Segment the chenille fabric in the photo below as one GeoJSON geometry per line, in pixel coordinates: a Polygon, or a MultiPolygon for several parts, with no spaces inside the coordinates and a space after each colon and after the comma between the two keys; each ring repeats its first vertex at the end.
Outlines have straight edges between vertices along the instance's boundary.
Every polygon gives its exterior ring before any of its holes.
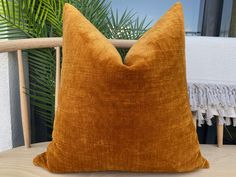
{"type": "Polygon", "coordinates": [[[64,6],[63,23],[63,58],[58,107],[56,111],[52,141],[45,152],[34,159],[34,164],[45,168],[52,172],[120,171],[141,172],[186,172],[201,168],[208,168],[209,164],[202,156],[200,150],[196,132],[192,119],[187,92],[185,58],[185,37],[181,3],[177,3],[149,30],[139,39],[129,51],[123,64],[121,57],[113,45],[74,7],[68,4],[64,6]]]}

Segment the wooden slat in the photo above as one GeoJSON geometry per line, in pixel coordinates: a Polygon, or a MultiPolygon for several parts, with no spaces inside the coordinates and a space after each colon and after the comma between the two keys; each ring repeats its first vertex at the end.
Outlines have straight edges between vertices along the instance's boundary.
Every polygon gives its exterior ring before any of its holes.
{"type": "Polygon", "coordinates": [[[27,97],[25,89],[25,81],[24,68],[22,54],[22,50],[17,50],[18,65],[19,75],[19,80],[20,98],[21,115],[22,121],[23,132],[25,147],[30,147],[30,134],[29,117],[27,99],[27,97]]]}
{"type": "Polygon", "coordinates": [[[13,40],[9,40],[0,42],[0,52],[9,52],[19,50],[29,49],[44,48],[48,48],[60,46],[62,45],[62,38],[31,38],[29,39],[13,40]]]}
{"type": "MultiPolygon", "coordinates": [[[[57,37],[53,38],[35,38],[16,40],[9,40],[0,42],[0,52],[9,52],[14,51],[27,49],[46,48],[61,47],[62,45],[62,38],[58,38],[57,37]]],[[[135,40],[121,40],[111,39],[109,40],[115,47],[120,48],[129,48],[137,41],[135,40]]]]}
{"type": "Polygon", "coordinates": [[[57,110],[58,100],[59,91],[60,81],[60,47],[56,47],[55,50],[56,48],[56,77],[55,92],[55,111],[57,110]]]}

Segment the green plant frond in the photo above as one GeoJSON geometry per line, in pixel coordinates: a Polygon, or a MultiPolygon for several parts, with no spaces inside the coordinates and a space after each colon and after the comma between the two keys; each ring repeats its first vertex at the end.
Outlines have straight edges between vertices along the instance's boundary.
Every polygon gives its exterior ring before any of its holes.
{"type": "Polygon", "coordinates": [[[51,103],[46,104],[42,104],[41,102],[35,100],[35,98],[32,98],[33,101],[31,103],[35,106],[42,110],[50,112],[52,111],[51,107],[53,106],[49,104],[51,103]]]}
{"type": "MultiPolygon", "coordinates": [[[[41,61],[43,56],[45,58],[50,57],[50,60],[52,60],[51,57],[53,57],[53,53],[52,55],[53,49],[48,48],[46,49],[34,49],[28,50],[28,52],[31,56],[32,55],[39,57],[39,61],[40,59],[41,61]]],[[[45,63],[47,61],[46,59],[45,63]]],[[[53,60],[55,60],[54,58],[53,60]]]]}
{"type": "Polygon", "coordinates": [[[34,94],[29,94],[29,95],[34,101],[35,102],[46,105],[53,105],[54,103],[51,98],[48,98],[44,96],[37,94],[34,92],[34,94]]]}
{"type": "Polygon", "coordinates": [[[65,3],[61,1],[49,0],[43,0],[41,1],[43,5],[47,8],[48,12],[47,22],[53,25],[53,27],[55,30],[57,34],[57,35],[61,36],[62,34],[62,8],[64,4],[65,3]]]}
{"type": "Polygon", "coordinates": [[[108,31],[107,36],[108,38],[119,39],[137,39],[141,36],[142,36],[145,31],[147,30],[149,25],[150,25],[151,21],[147,22],[146,17],[140,20],[140,18],[138,17],[136,17],[136,13],[134,13],[131,11],[125,10],[121,16],[121,18],[117,10],[115,13],[112,10],[109,17],[108,23],[109,33],[108,31]]]}
{"type": "Polygon", "coordinates": [[[40,111],[36,110],[34,111],[39,114],[42,119],[43,117],[44,121],[48,124],[46,125],[50,127],[51,122],[53,121],[51,117],[54,115],[49,114],[51,115],[44,115],[44,111],[40,111]]]}
{"type": "Polygon", "coordinates": [[[37,116],[44,120],[47,124],[52,126],[54,114],[55,82],[55,50],[53,49],[33,49],[35,50],[30,50],[28,51],[30,79],[31,80],[30,85],[30,91],[31,103],[33,107],[34,105],[35,115],[37,116]]]}
{"type": "MultiPolygon", "coordinates": [[[[11,26],[11,29],[17,29],[23,33],[26,37],[40,37],[44,27],[46,27],[45,24],[47,13],[47,9],[43,7],[39,7],[37,4],[37,7],[34,7],[30,4],[28,4],[27,0],[16,0],[12,1],[6,0],[1,0],[0,5],[0,20],[5,22],[9,26],[11,26]]],[[[36,6],[37,2],[35,5],[36,6]]]]}
{"type": "Polygon", "coordinates": [[[35,58],[31,56],[30,58],[31,58],[30,64],[33,64],[31,65],[41,70],[49,71],[47,70],[52,69],[49,67],[53,67],[55,66],[50,63],[49,64],[49,65],[46,64],[36,60],[33,59],[35,58]],[[50,66],[51,65],[53,66],[50,66]]]}
{"type": "Polygon", "coordinates": [[[47,112],[39,110],[35,110],[38,112],[39,112],[43,115],[51,119],[52,114],[50,113],[52,112],[47,112]]]}
{"type": "Polygon", "coordinates": [[[33,89],[31,90],[32,92],[36,90],[37,92],[39,90],[44,92],[47,93],[54,93],[52,92],[56,89],[51,90],[46,87],[43,85],[42,85],[35,83],[30,83],[30,86],[35,88],[37,89],[33,89]]]}
{"type": "Polygon", "coordinates": [[[80,11],[90,22],[96,26],[96,28],[102,32],[104,31],[107,21],[107,17],[109,12],[110,6],[110,1],[102,0],[82,0],[78,1],[76,2],[78,3],[72,2],[80,11]]]}
{"type": "Polygon", "coordinates": [[[29,94],[30,96],[31,92],[29,91],[33,91],[34,94],[38,96],[40,96],[47,99],[51,99],[49,101],[50,103],[54,103],[54,101],[52,101],[52,99],[55,95],[54,94],[43,91],[35,90],[34,91],[29,89],[26,89],[28,95],[29,94]]]}

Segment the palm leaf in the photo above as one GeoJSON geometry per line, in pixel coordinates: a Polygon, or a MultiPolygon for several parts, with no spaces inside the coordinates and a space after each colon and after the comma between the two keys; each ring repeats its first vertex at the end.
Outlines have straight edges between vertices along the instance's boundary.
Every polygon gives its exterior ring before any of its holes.
{"type": "MultiPolygon", "coordinates": [[[[47,18],[47,15],[48,11],[46,7],[41,5],[43,4],[42,3],[38,3],[35,7],[36,8],[32,8],[31,4],[27,3],[29,1],[25,0],[16,0],[12,1],[6,0],[1,0],[0,5],[0,22],[2,27],[5,27],[5,33],[8,33],[9,31],[9,36],[14,36],[14,38],[30,37],[34,37],[45,36],[44,29],[46,26],[44,25],[47,18]]],[[[5,38],[5,35],[0,35],[0,39],[1,37],[5,38]]]]}

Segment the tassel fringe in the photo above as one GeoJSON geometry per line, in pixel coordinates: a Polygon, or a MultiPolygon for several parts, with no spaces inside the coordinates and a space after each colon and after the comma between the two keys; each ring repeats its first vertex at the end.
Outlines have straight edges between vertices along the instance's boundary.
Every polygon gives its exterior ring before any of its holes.
{"type": "Polygon", "coordinates": [[[200,126],[204,124],[205,123],[210,126],[212,125],[212,119],[214,116],[218,116],[219,120],[219,124],[231,125],[236,126],[236,85],[211,84],[197,83],[188,83],[188,91],[191,109],[198,122],[198,126],[200,126]]]}

